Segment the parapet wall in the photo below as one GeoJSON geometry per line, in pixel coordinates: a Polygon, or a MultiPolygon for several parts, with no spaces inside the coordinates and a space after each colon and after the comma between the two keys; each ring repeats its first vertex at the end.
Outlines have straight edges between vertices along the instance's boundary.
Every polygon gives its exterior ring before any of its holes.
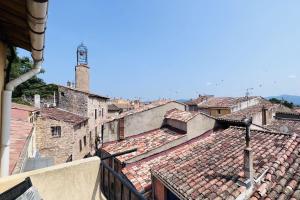
{"type": "Polygon", "coordinates": [[[0,193],[1,193],[21,182],[27,177],[30,177],[33,185],[36,187],[41,197],[46,200],[83,200],[81,199],[90,200],[97,200],[104,199],[100,197],[100,159],[97,157],[90,158],[79,160],[50,167],[14,175],[8,177],[0,178],[0,193]]]}

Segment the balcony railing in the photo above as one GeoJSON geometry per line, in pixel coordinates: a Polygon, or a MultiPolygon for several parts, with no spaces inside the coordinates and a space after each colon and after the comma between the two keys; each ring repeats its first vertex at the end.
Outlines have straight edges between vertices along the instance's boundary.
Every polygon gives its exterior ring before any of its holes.
{"type": "Polygon", "coordinates": [[[114,160],[116,156],[124,155],[125,154],[130,153],[137,150],[138,149],[134,149],[130,150],[115,154],[104,157],[105,156],[101,156],[101,153],[97,153],[99,157],[101,157],[100,171],[101,173],[101,191],[102,193],[107,199],[112,200],[146,200],[146,198],[136,190],[134,186],[125,178],[106,163],[105,160],[109,159],[113,159],[114,160]]]}

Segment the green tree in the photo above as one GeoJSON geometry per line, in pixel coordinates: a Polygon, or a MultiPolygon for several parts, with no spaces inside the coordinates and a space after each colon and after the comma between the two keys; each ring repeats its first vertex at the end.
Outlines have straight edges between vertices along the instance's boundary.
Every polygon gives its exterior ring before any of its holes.
{"type": "MultiPolygon", "coordinates": [[[[58,88],[54,85],[44,83],[44,80],[36,76],[35,76],[21,84],[15,88],[12,95],[13,101],[14,102],[25,104],[31,104],[25,99],[31,99],[33,98],[35,94],[40,94],[42,98],[46,98],[53,95],[53,91],[54,91],[58,88]]],[[[12,80],[17,78],[23,74],[29,71],[33,68],[33,62],[27,57],[19,57],[16,52],[14,52],[16,56],[14,58],[11,63],[10,68],[8,71],[9,72],[9,76],[8,80],[12,80]]],[[[44,70],[42,70],[41,73],[44,73],[44,70]]]]}
{"type": "Polygon", "coordinates": [[[285,106],[291,108],[295,107],[294,106],[293,102],[289,102],[285,100],[280,100],[276,98],[272,98],[268,100],[270,101],[270,102],[284,105],[285,106]]]}

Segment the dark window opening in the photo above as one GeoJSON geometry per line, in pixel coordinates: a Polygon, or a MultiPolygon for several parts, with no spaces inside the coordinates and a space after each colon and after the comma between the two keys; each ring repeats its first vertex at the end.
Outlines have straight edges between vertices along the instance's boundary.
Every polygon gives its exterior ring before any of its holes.
{"type": "Polygon", "coordinates": [[[219,109],[217,110],[218,114],[221,114],[221,109],[219,109]]]}
{"type": "Polygon", "coordinates": [[[84,145],[85,147],[87,144],[86,136],[83,137],[84,145]]]}
{"type": "Polygon", "coordinates": [[[51,133],[52,137],[61,137],[61,126],[52,126],[51,129],[51,133]]]}
{"type": "Polygon", "coordinates": [[[82,142],[83,141],[79,140],[79,147],[80,153],[82,150],[82,142]]]}
{"type": "Polygon", "coordinates": [[[97,109],[95,109],[95,119],[97,119],[97,109]]]}

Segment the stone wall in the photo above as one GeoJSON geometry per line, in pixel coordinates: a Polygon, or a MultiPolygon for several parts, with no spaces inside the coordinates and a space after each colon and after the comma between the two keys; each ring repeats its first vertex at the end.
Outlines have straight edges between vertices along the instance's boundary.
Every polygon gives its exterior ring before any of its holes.
{"type": "Polygon", "coordinates": [[[89,67],[86,65],[79,65],[75,67],[75,79],[76,89],[77,89],[88,92],[89,90],[89,67]]]}
{"type": "Polygon", "coordinates": [[[97,136],[100,137],[101,137],[101,126],[106,118],[107,118],[108,108],[107,102],[105,99],[94,97],[89,97],[88,102],[88,107],[89,127],[89,132],[91,132],[91,133],[93,144],[91,148],[94,148],[95,142],[94,142],[97,136]],[[95,117],[95,113],[96,111],[96,115],[95,117]]]}
{"type": "Polygon", "coordinates": [[[73,113],[81,116],[88,117],[88,96],[87,94],[70,88],[64,87],[59,86],[58,89],[57,107],[62,109],[73,113]]]}
{"type": "MultiPolygon", "coordinates": [[[[85,147],[82,140],[82,151],[79,151],[79,139],[83,140],[83,136],[87,134],[87,123],[84,127],[84,123],[79,127],[74,128],[71,124],[61,121],[58,121],[47,118],[38,117],[36,124],[36,145],[39,152],[42,156],[49,157],[54,157],[54,164],[58,164],[66,162],[71,154],[74,160],[79,159],[89,152],[88,144],[85,147]],[[61,126],[61,137],[53,137],[51,133],[51,126],[61,126]]],[[[90,140],[87,138],[88,142],[90,140]]]]}

